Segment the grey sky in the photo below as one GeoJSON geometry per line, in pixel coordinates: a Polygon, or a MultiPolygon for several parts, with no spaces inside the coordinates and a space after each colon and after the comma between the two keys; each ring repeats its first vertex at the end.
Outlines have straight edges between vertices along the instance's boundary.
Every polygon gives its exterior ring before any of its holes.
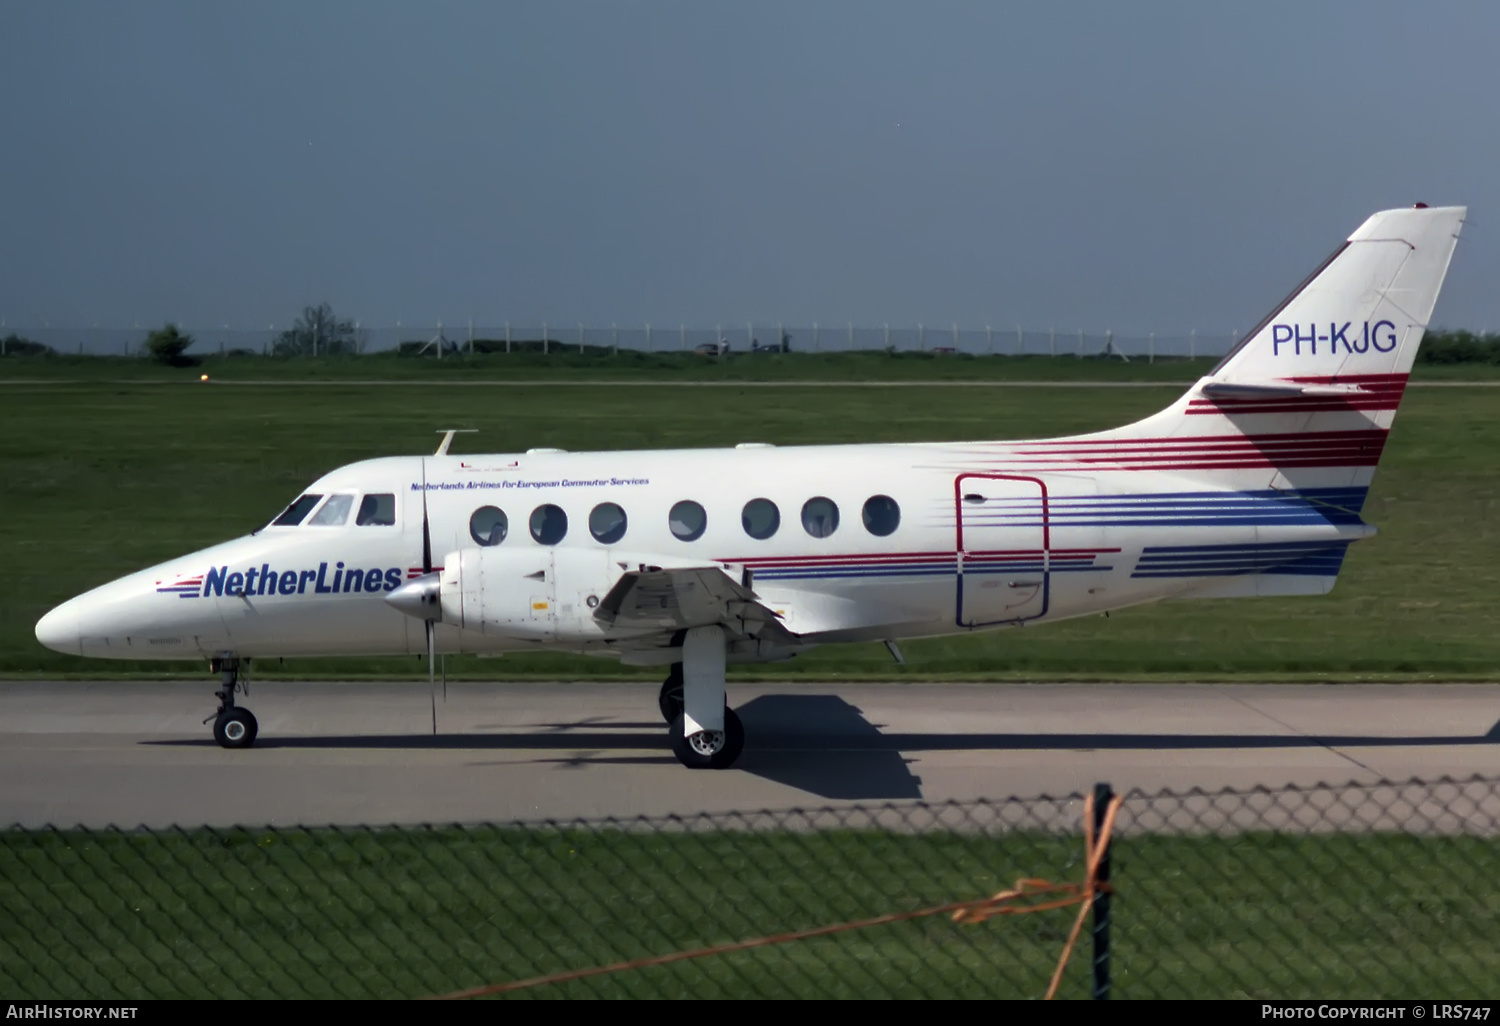
{"type": "Polygon", "coordinates": [[[881,322],[1171,331],[1245,329],[1373,210],[1416,202],[1470,204],[1471,216],[1435,317],[1440,324],[1500,330],[1500,115],[1496,111],[1500,5],[1488,3],[1334,2],[1173,3],[741,2],[103,2],[0,0],[0,315],[10,324],[285,324],[306,304],[324,301],[364,322],[605,323],[881,322]]]}

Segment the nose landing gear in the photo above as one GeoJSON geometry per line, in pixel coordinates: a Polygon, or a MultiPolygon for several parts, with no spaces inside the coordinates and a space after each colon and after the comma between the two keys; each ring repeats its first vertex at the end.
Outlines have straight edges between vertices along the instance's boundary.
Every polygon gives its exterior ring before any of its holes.
{"type": "Polygon", "coordinates": [[[220,699],[220,708],[203,722],[213,721],[213,734],[216,742],[223,748],[244,748],[254,744],[258,731],[258,721],[248,709],[235,705],[235,691],[249,691],[239,681],[240,659],[227,657],[214,659],[211,664],[214,671],[221,673],[221,689],[214,694],[220,699]]]}

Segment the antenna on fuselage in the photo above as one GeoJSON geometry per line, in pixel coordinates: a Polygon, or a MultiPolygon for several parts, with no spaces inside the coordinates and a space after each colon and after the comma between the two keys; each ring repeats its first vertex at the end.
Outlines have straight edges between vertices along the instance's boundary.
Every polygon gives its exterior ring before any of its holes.
{"type": "Polygon", "coordinates": [[[443,456],[447,454],[454,437],[458,433],[477,433],[479,429],[439,429],[438,433],[444,436],[434,456],[443,456]]]}

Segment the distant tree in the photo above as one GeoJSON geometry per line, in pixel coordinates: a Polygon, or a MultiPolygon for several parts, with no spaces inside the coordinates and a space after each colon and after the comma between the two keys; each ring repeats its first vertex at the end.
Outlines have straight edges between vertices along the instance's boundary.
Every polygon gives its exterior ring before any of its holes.
{"type": "Polygon", "coordinates": [[[12,332],[0,339],[0,356],[22,356],[49,355],[52,351],[48,346],[20,336],[12,332]]]}
{"type": "Polygon", "coordinates": [[[328,304],[324,303],[314,307],[305,307],[302,315],[290,330],[281,333],[274,345],[274,352],[278,355],[288,356],[341,355],[357,353],[361,345],[353,320],[341,320],[336,317],[328,304]]]}
{"type": "Polygon", "coordinates": [[[146,348],[152,358],[160,362],[175,366],[182,365],[189,362],[184,353],[193,343],[192,336],[182,333],[176,325],[168,323],[162,328],[149,333],[145,342],[146,348]]]}
{"type": "Polygon", "coordinates": [[[1432,364],[1500,363],[1500,333],[1475,333],[1465,330],[1430,329],[1425,335],[1417,355],[1417,362],[1432,364]]]}

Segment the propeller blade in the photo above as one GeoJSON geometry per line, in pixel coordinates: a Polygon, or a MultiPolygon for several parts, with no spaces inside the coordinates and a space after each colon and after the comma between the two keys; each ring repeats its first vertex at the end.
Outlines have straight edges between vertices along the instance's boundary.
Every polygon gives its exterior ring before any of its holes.
{"type": "Polygon", "coordinates": [[[427,494],[425,472],[425,457],[422,461],[422,526],[423,560],[422,566],[424,575],[432,572],[432,560],[430,530],[427,503],[427,494]]]}
{"type": "Polygon", "coordinates": [[[434,621],[426,620],[425,624],[426,632],[426,643],[429,667],[429,682],[432,716],[432,734],[436,737],[436,709],[434,673],[435,661],[435,643],[434,638],[435,628],[434,621]]]}

